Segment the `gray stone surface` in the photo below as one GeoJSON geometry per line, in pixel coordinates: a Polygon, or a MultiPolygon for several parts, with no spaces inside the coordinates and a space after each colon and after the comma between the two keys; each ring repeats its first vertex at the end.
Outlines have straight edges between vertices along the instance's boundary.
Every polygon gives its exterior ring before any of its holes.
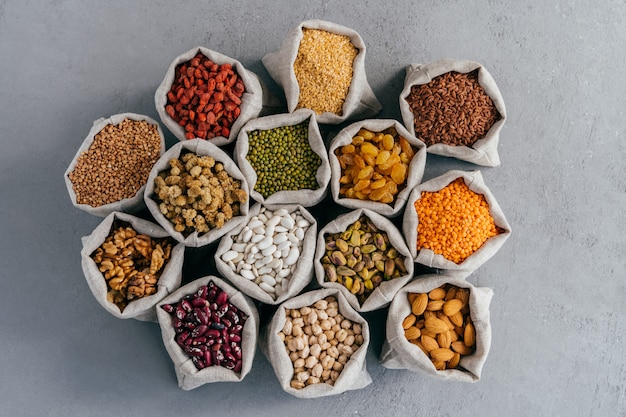
{"type": "MultiPolygon", "coordinates": [[[[626,8],[623,0],[588,2],[403,1],[217,2],[110,1],[104,2],[56,1],[0,1],[0,375],[0,415],[11,416],[309,415],[570,416],[626,416],[625,322],[626,231],[626,120],[623,109],[626,92],[623,65],[626,60],[626,8]],[[92,297],[80,268],[80,237],[91,233],[100,220],[72,207],[61,177],[95,119],[123,112],[137,112],[158,119],[152,98],[172,58],[199,44],[236,58],[276,89],[260,62],[264,54],[277,49],[288,29],[311,17],[332,21],[357,29],[368,46],[367,75],[385,110],[378,117],[399,118],[398,99],[406,65],[449,57],[479,61],[489,69],[503,93],[509,118],[500,136],[501,167],[480,169],[515,231],[498,254],[468,278],[476,285],[494,288],[492,307],[493,344],[480,381],[474,384],[445,382],[422,374],[384,369],[377,360],[384,336],[385,311],[368,315],[374,335],[367,366],[375,382],[364,389],[320,400],[300,400],[283,393],[267,359],[258,350],[253,369],[243,382],[206,385],[190,392],[180,390],[156,324],[116,319],[104,311],[92,297]]],[[[475,165],[428,156],[425,180],[453,169],[477,169],[475,165]]],[[[191,252],[187,280],[204,267],[201,249],[191,252]]],[[[168,131],[168,145],[176,143],[168,131]]]]}

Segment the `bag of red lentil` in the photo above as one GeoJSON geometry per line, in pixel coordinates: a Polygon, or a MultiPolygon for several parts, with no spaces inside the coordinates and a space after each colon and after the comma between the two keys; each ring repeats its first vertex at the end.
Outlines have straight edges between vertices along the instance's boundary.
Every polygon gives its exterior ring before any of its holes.
{"type": "MultiPolygon", "coordinates": [[[[425,182],[414,188],[409,196],[403,219],[403,233],[415,262],[434,268],[443,270],[472,271],[478,268],[494,255],[501,247],[511,234],[511,229],[502,210],[493,195],[484,182],[480,171],[474,171],[468,172],[456,170],[452,170],[440,176],[425,182]],[[418,230],[420,222],[415,205],[418,200],[424,198],[424,192],[433,193],[438,193],[460,178],[464,185],[463,189],[474,198],[475,205],[473,208],[479,210],[478,217],[471,219],[456,219],[464,224],[459,224],[459,230],[450,230],[457,235],[444,236],[439,230],[434,236],[447,239],[443,249],[455,252],[446,256],[442,252],[434,253],[431,241],[426,241],[418,251],[420,236],[418,230]],[[476,250],[475,243],[467,239],[476,236],[479,232],[488,237],[476,250]],[[464,247],[471,244],[471,254],[463,252],[463,257],[455,261],[451,260],[457,252],[461,253],[464,247]],[[464,240],[462,236],[466,231],[467,227],[486,224],[483,230],[471,230],[464,240]],[[494,231],[489,235],[485,235],[488,224],[494,231]],[[481,214],[479,207],[488,208],[481,214]],[[450,242],[456,240],[457,246],[453,246],[450,242]]],[[[441,207],[443,211],[452,215],[459,215],[468,204],[464,203],[457,207],[447,208],[441,207]]],[[[436,228],[439,217],[423,224],[436,228]]],[[[454,222],[448,221],[443,227],[449,228],[455,226],[454,222]]]]}
{"type": "MultiPolygon", "coordinates": [[[[157,161],[150,174],[144,196],[147,207],[154,218],[173,238],[189,247],[200,247],[214,242],[246,221],[249,208],[249,194],[246,179],[230,156],[215,145],[202,139],[193,139],[175,144],[157,161]],[[202,158],[206,156],[213,159],[213,165],[209,167],[203,162],[204,166],[198,165],[190,169],[197,172],[182,173],[179,168],[175,175],[171,175],[174,160],[182,158],[190,153],[202,158]],[[214,178],[222,178],[221,172],[215,172],[218,168],[226,173],[225,177],[231,179],[234,185],[225,191],[221,185],[216,185],[212,182],[214,178]],[[170,189],[180,182],[182,174],[191,176],[192,184],[186,188],[170,189]],[[225,222],[220,226],[210,226],[210,219],[224,212],[229,213],[230,217],[224,215],[225,222]],[[166,199],[162,200],[155,192],[157,179],[161,174],[167,177],[158,183],[163,186],[159,191],[165,191],[166,199]],[[184,225],[192,224],[183,231],[177,231],[175,223],[179,221],[184,225]],[[226,195],[241,197],[241,201],[230,201],[226,195]],[[204,177],[202,172],[209,168],[213,173],[204,177]],[[180,197],[180,204],[174,198],[176,207],[169,201],[175,197],[180,197]],[[173,218],[174,222],[164,214],[164,210],[173,218]],[[202,203],[205,205],[193,207],[194,203],[202,203]],[[194,200],[191,206],[187,203],[189,199],[194,200]],[[196,231],[202,225],[201,232],[196,231]],[[167,200],[166,207],[162,206],[167,200]],[[206,200],[202,199],[206,193],[206,200]],[[204,218],[199,220],[198,215],[204,218]],[[168,181],[167,176],[172,177],[168,181]],[[171,187],[165,190],[165,186],[171,187]]],[[[183,163],[176,163],[176,167],[183,166],[183,163]]]]}
{"type": "Polygon", "coordinates": [[[156,108],[162,121],[169,130],[181,141],[187,140],[186,133],[191,132],[197,137],[196,131],[208,132],[219,126],[220,131],[214,136],[207,138],[213,145],[220,146],[233,142],[237,136],[239,129],[249,120],[257,117],[261,112],[263,105],[263,90],[260,79],[257,75],[243,66],[239,61],[212,50],[202,47],[196,47],[176,57],[169,66],[164,79],[156,91],[155,96],[156,108]],[[201,96],[201,85],[182,85],[183,91],[186,87],[190,92],[191,98],[177,114],[185,119],[190,129],[186,130],[180,123],[174,120],[167,110],[168,105],[175,107],[180,101],[175,92],[171,91],[173,85],[177,80],[177,67],[191,62],[197,54],[201,54],[217,66],[227,65],[231,67],[234,73],[243,84],[243,91],[237,91],[238,97],[233,97],[228,93],[239,85],[233,81],[234,85],[230,86],[229,79],[222,80],[219,73],[210,68],[204,68],[208,79],[197,80],[207,85],[208,90],[203,92],[211,96],[206,98],[206,104],[201,96]],[[199,103],[195,104],[193,96],[198,96],[199,103]],[[226,115],[226,111],[234,111],[230,117],[226,115]],[[220,99],[215,99],[218,91],[221,95],[220,99]],[[217,110],[214,106],[218,104],[221,108],[217,110]],[[228,129],[226,134],[223,127],[228,129]]]}
{"type": "MultiPolygon", "coordinates": [[[[415,372],[424,372],[437,378],[454,381],[475,382],[480,379],[483,366],[487,358],[491,344],[491,330],[489,306],[494,292],[487,287],[476,287],[466,281],[465,276],[457,273],[438,275],[425,275],[407,285],[397,293],[389,308],[386,324],[386,339],[381,350],[380,361],[383,366],[390,369],[405,369],[415,372]],[[465,321],[461,324],[468,329],[471,325],[472,347],[468,348],[463,344],[471,338],[458,326],[450,331],[456,334],[451,340],[446,336],[439,336],[434,337],[425,335],[428,331],[422,319],[410,317],[413,313],[413,306],[408,297],[410,293],[428,293],[440,287],[446,288],[455,287],[469,290],[469,296],[466,303],[469,312],[465,311],[465,321]],[[446,363],[446,369],[440,361],[438,370],[433,360],[446,355],[447,349],[460,354],[446,363]],[[407,337],[416,337],[411,332],[419,335],[410,343],[407,337]],[[413,329],[422,328],[422,333],[413,329]],[[429,346],[436,343],[439,347],[429,346]]],[[[451,323],[450,318],[444,323],[451,323]]],[[[449,293],[444,291],[447,299],[449,293]]]]}
{"type": "MultiPolygon", "coordinates": [[[[105,217],[114,211],[134,213],[146,207],[142,195],[146,187],[145,183],[152,165],[165,151],[165,141],[163,132],[159,124],[148,116],[132,113],[124,113],[96,120],[64,174],[65,183],[73,205],[81,210],[100,217],[105,217]],[[133,138],[123,141],[131,149],[119,149],[121,156],[119,161],[99,160],[94,154],[93,159],[85,160],[85,171],[90,175],[97,173],[94,177],[84,179],[96,183],[86,191],[85,198],[95,198],[95,191],[104,190],[100,198],[107,202],[117,196],[109,196],[111,192],[122,193],[121,189],[125,189],[132,184],[134,195],[101,204],[93,205],[86,202],[77,202],[82,199],[79,198],[71,177],[76,169],[80,167],[82,158],[88,158],[89,151],[97,135],[109,125],[118,126],[126,119],[137,122],[145,121],[148,125],[155,126],[158,137],[154,137],[153,146],[154,155],[150,155],[150,151],[144,155],[138,155],[142,160],[138,160],[128,157],[130,153],[142,151],[147,148],[137,146],[135,142],[141,135],[132,134],[133,138]],[[134,159],[134,165],[129,169],[124,170],[119,167],[112,167],[110,162],[126,164],[130,159],[134,159]],[[107,165],[115,171],[107,172],[103,165],[107,165]],[[124,172],[123,176],[113,176],[117,172],[124,172]],[[142,178],[134,177],[137,175],[146,175],[142,178]],[[98,165],[96,170],[92,165],[98,165]]],[[[118,149],[107,149],[107,151],[113,152],[118,149]]],[[[98,155],[102,154],[101,150],[98,155]]]]}
{"type": "Polygon", "coordinates": [[[219,278],[212,275],[197,279],[182,287],[164,299],[157,305],[156,312],[161,330],[163,343],[174,365],[178,384],[181,389],[188,391],[208,383],[221,382],[240,382],[251,371],[256,350],[257,339],[259,331],[259,316],[254,302],[242,293],[219,278]],[[187,296],[196,294],[204,287],[210,285],[210,281],[227,295],[227,302],[236,307],[238,311],[245,314],[245,322],[240,332],[241,368],[239,372],[222,366],[212,365],[207,366],[199,370],[194,361],[178,344],[176,340],[177,334],[174,328],[173,317],[162,308],[165,304],[176,304],[187,296]]]}
{"type": "MultiPolygon", "coordinates": [[[[365,209],[357,209],[338,217],[322,228],[318,234],[314,264],[317,282],[321,287],[335,289],[341,292],[352,307],[359,312],[366,312],[376,310],[388,306],[396,293],[413,278],[414,262],[401,233],[390,220],[375,212],[365,209]],[[375,287],[363,301],[359,298],[343,283],[329,281],[322,259],[326,256],[332,257],[337,250],[344,253],[340,264],[344,264],[343,259],[349,259],[353,253],[346,253],[336,244],[329,248],[326,236],[344,233],[356,222],[364,216],[369,220],[369,224],[362,224],[361,228],[373,226],[380,232],[362,231],[371,235],[370,239],[362,244],[356,244],[359,248],[358,253],[354,258],[354,264],[351,268],[349,263],[343,266],[350,269],[349,273],[357,278],[364,268],[367,269],[364,252],[368,252],[367,256],[376,253],[381,255],[383,266],[387,259],[395,259],[395,257],[405,257],[402,263],[404,270],[396,277],[388,280],[384,279],[375,287]],[[380,251],[377,247],[375,241],[379,232],[386,234],[388,239],[380,251]],[[374,252],[365,249],[368,245],[374,245],[374,252]],[[394,258],[386,256],[395,248],[394,258]],[[354,270],[361,263],[361,268],[354,270]]],[[[370,271],[368,275],[378,274],[381,279],[384,275],[384,271],[378,271],[376,267],[370,265],[370,271]]],[[[328,265],[333,267],[337,275],[340,275],[337,264],[331,259],[328,265]]],[[[347,252],[355,252],[350,242],[347,252]]],[[[350,236],[343,241],[351,242],[350,236]]],[[[399,269],[394,263],[393,270],[399,269]]],[[[364,240],[362,234],[360,239],[364,240]]],[[[374,260],[370,262],[375,265],[374,260]]]]}
{"type": "MultiPolygon", "coordinates": [[[[340,394],[349,390],[363,389],[373,381],[366,368],[366,358],[370,335],[367,321],[354,310],[340,292],[335,289],[321,289],[304,293],[281,304],[268,324],[262,328],[259,343],[261,349],[270,362],[282,388],[288,393],[299,398],[315,398],[340,394]],[[312,306],[318,311],[315,315],[315,326],[321,326],[314,340],[310,335],[303,346],[297,346],[297,343],[289,341],[292,330],[287,331],[287,322],[286,309],[300,310],[312,306]],[[310,359],[315,363],[310,371],[302,371],[313,376],[315,365],[322,364],[322,370],[332,369],[337,372],[333,383],[321,382],[325,376],[317,377],[320,381],[305,380],[295,389],[291,383],[298,384],[301,373],[296,374],[290,353],[303,359],[319,353],[320,360],[310,359]],[[348,345],[345,335],[337,335],[338,331],[332,330],[334,325],[325,330],[324,321],[337,316],[341,314],[340,328],[353,332],[351,340],[354,344],[348,345]],[[349,350],[350,354],[345,364],[340,363],[347,358],[334,360],[335,352],[329,349],[329,344],[336,347],[345,342],[347,346],[357,346],[349,350]],[[293,343],[291,351],[283,339],[285,332],[289,333],[285,339],[289,343],[293,343]],[[343,342],[336,341],[332,344],[328,335],[343,340],[343,342]],[[325,346],[319,352],[315,351],[321,344],[325,346]],[[325,317],[319,312],[325,310],[325,317]],[[309,341],[315,342],[309,348],[309,341]],[[333,359],[325,360],[326,355],[333,359]]],[[[316,328],[310,323],[311,331],[316,328]]],[[[309,314],[306,320],[312,320],[309,314]]],[[[304,332],[300,337],[304,341],[304,332]]],[[[349,352],[342,347],[342,352],[349,352]]]]}
{"type": "MultiPolygon", "coordinates": [[[[156,288],[156,292],[150,295],[146,295],[146,278],[141,283],[137,280],[133,281],[132,277],[126,278],[132,272],[135,277],[146,271],[128,271],[124,277],[126,281],[119,284],[125,286],[122,292],[134,293],[134,299],[127,301],[128,297],[123,301],[127,302],[123,310],[113,301],[109,299],[113,294],[110,286],[104,276],[113,268],[107,268],[103,263],[97,264],[93,256],[113,231],[113,227],[120,222],[129,225],[139,235],[144,235],[152,239],[162,239],[169,238],[169,234],[162,228],[156,224],[134,216],[120,212],[114,212],[105,217],[102,221],[90,235],[82,238],[81,265],[86,279],[90,289],[96,299],[109,313],[118,318],[125,319],[132,318],[144,321],[157,321],[155,309],[156,304],[171,293],[178,289],[181,283],[184,252],[184,246],[175,242],[162,255],[163,265],[159,268],[158,281],[151,288],[156,288]]],[[[152,261],[152,249],[147,255],[148,259],[141,260],[133,259],[134,263],[145,262],[148,269],[152,268],[152,261]]],[[[134,246],[132,236],[127,236],[129,242],[134,246]]],[[[120,248],[115,248],[116,255],[123,250],[120,248]]],[[[112,280],[121,278],[115,275],[112,280]]]]}
{"type": "Polygon", "coordinates": [[[428,152],[433,154],[455,158],[484,166],[500,166],[498,150],[499,134],[506,120],[506,110],[503,98],[498,87],[489,72],[480,63],[469,61],[442,60],[425,64],[414,64],[407,67],[404,86],[399,98],[400,108],[405,127],[426,143],[428,152]],[[422,86],[421,93],[413,96],[412,89],[422,86]],[[446,84],[442,87],[432,85],[438,81],[446,84]],[[406,100],[415,98],[412,105],[406,100]],[[463,81],[453,77],[466,77],[463,81]],[[470,107],[469,102],[476,104],[470,107]]]}
{"type": "MultiPolygon", "coordinates": [[[[400,122],[390,119],[371,119],[356,122],[342,129],[332,140],[329,147],[329,161],[331,169],[331,179],[330,188],[334,201],[340,205],[354,209],[365,208],[388,217],[398,216],[404,208],[410,191],[421,181],[426,163],[426,146],[412,134],[408,132],[400,122]],[[405,139],[411,146],[411,152],[415,152],[408,164],[398,158],[398,165],[403,165],[405,179],[400,184],[396,184],[393,179],[393,175],[382,175],[378,170],[379,164],[372,170],[392,186],[396,192],[393,201],[389,203],[373,201],[370,197],[372,190],[367,193],[368,198],[360,199],[355,197],[349,198],[341,189],[345,186],[342,182],[342,178],[345,172],[337,155],[341,153],[344,146],[353,144],[353,138],[358,135],[362,128],[372,132],[383,132],[389,129],[395,129],[397,136],[405,139]]],[[[376,182],[371,177],[366,181],[370,184],[376,182]]],[[[400,138],[394,138],[397,144],[400,138]]],[[[357,165],[355,161],[350,167],[357,165]]],[[[404,154],[404,150],[398,151],[404,154]]],[[[384,185],[379,189],[384,189],[384,185]]]]}
{"type": "Polygon", "coordinates": [[[366,78],[365,63],[366,47],[360,35],[354,30],[334,23],[321,20],[307,20],[289,31],[279,50],[266,55],[261,59],[269,74],[284,91],[289,113],[300,107],[309,108],[316,112],[318,121],[325,124],[338,124],[345,121],[372,117],[379,113],[382,107],[373,92],[366,78]],[[311,89],[303,89],[301,85],[310,85],[311,89]]]}

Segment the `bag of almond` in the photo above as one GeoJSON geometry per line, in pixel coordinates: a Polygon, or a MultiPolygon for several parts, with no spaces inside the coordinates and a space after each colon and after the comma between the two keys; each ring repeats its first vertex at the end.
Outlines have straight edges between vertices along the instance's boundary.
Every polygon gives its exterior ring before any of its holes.
{"type": "Polygon", "coordinates": [[[354,310],[340,292],[335,289],[321,289],[304,293],[286,301],[278,307],[270,323],[262,329],[260,340],[260,348],[272,365],[281,386],[287,393],[300,398],[314,398],[340,394],[346,391],[364,388],[373,381],[366,368],[366,358],[370,335],[367,321],[354,310]]]}
{"type": "Polygon", "coordinates": [[[480,379],[483,366],[489,353],[491,342],[491,331],[489,307],[493,294],[491,288],[475,287],[465,280],[465,276],[458,273],[452,273],[441,275],[425,275],[407,285],[397,293],[389,308],[386,324],[386,337],[380,356],[381,365],[391,369],[405,369],[415,372],[424,372],[437,378],[456,381],[475,382],[480,379]]]}
{"type": "Polygon", "coordinates": [[[284,91],[287,103],[288,111],[292,112],[299,108],[308,108],[316,112],[318,121],[325,124],[337,124],[350,120],[372,117],[379,113],[382,107],[373,92],[366,78],[365,63],[366,47],[360,35],[352,29],[333,23],[321,20],[306,20],[288,32],[279,50],[265,55],[262,61],[269,74],[284,91]]]}
{"type": "Polygon", "coordinates": [[[121,212],[114,212],[105,217],[90,235],[82,238],[81,265],[90,289],[97,301],[110,313],[118,318],[125,319],[132,318],[144,321],[156,321],[155,307],[158,302],[177,289],[181,284],[184,253],[184,246],[175,242],[163,228],[149,221],[121,212]]]}
{"type": "Polygon", "coordinates": [[[498,87],[491,75],[481,64],[471,61],[450,60],[446,59],[425,64],[414,64],[407,67],[404,86],[399,98],[401,114],[405,127],[426,144],[429,153],[458,159],[484,166],[500,166],[498,150],[499,134],[506,120],[506,110],[503,98],[498,87]]]}

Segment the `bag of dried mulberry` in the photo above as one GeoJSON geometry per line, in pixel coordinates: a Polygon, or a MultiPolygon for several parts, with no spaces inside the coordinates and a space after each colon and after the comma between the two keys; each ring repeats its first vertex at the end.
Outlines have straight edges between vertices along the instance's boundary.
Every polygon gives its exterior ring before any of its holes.
{"type": "Polygon", "coordinates": [[[381,365],[391,369],[405,369],[415,372],[424,372],[437,378],[456,381],[475,382],[480,379],[483,366],[489,353],[491,342],[491,331],[489,306],[494,292],[489,288],[474,286],[465,280],[465,276],[458,273],[439,275],[425,275],[405,286],[397,293],[389,308],[386,325],[386,337],[380,356],[381,365]]]}
{"type": "Polygon", "coordinates": [[[121,212],[113,212],[106,217],[90,235],[82,238],[81,265],[90,289],[98,302],[111,314],[120,319],[132,318],[144,321],[156,321],[155,307],[158,302],[177,289],[181,284],[184,253],[184,246],[175,242],[163,228],[156,224],[121,212]]]}
{"type": "Polygon", "coordinates": [[[372,117],[379,113],[382,107],[373,92],[366,78],[365,63],[366,46],[358,33],[351,29],[334,23],[321,20],[306,20],[288,32],[279,50],[266,55],[261,59],[269,74],[284,91],[286,96],[288,111],[292,112],[299,108],[309,108],[316,112],[318,121],[325,124],[338,124],[344,121],[372,117]]]}
{"type": "Polygon", "coordinates": [[[470,61],[448,60],[441,60],[425,64],[414,64],[407,67],[404,86],[399,98],[401,114],[405,127],[426,144],[429,153],[455,158],[484,166],[500,166],[498,150],[499,135],[506,119],[506,108],[498,86],[488,71],[479,63],[470,61]]]}

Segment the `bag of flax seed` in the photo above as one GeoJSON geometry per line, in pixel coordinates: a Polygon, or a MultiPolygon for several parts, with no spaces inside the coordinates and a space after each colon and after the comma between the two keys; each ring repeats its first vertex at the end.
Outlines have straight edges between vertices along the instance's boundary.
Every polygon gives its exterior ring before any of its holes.
{"type": "Polygon", "coordinates": [[[321,20],[306,20],[288,32],[279,50],[265,55],[262,61],[271,77],[284,91],[289,112],[302,108],[309,108],[315,111],[319,123],[330,124],[338,124],[348,120],[372,117],[379,113],[382,106],[374,94],[366,78],[365,65],[366,47],[360,35],[352,29],[333,23],[321,20]]]}

